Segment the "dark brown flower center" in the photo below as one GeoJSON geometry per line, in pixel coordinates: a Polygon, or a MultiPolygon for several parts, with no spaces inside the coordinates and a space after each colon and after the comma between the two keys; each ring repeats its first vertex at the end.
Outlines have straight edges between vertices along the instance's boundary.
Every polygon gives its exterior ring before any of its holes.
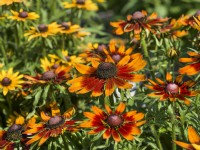
{"type": "Polygon", "coordinates": [[[7,77],[3,78],[3,80],[1,82],[2,85],[5,86],[9,86],[11,84],[12,80],[11,80],[7,77]]]}
{"type": "Polygon", "coordinates": [[[55,69],[57,69],[59,66],[59,64],[55,64],[50,68],[55,69]]]}
{"type": "Polygon", "coordinates": [[[48,26],[44,24],[39,24],[41,25],[37,25],[39,26],[37,27],[40,32],[47,32],[48,30],[48,26]]]}
{"type": "Polygon", "coordinates": [[[6,134],[6,139],[10,141],[16,141],[21,139],[22,137],[22,133],[21,133],[23,128],[22,125],[16,124],[12,124],[14,125],[10,126],[6,134]]]}
{"type": "Polygon", "coordinates": [[[84,5],[85,4],[85,0],[76,0],[76,4],[84,5]]]}
{"type": "Polygon", "coordinates": [[[46,125],[47,128],[56,128],[63,124],[65,121],[63,117],[59,116],[54,116],[53,118],[52,116],[46,125]]]}
{"type": "Polygon", "coordinates": [[[121,56],[118,54],[114,54],[113,56],[112,54],[112,59],[113,59],[115,63],[117,63],[121,60],[121,56]]]}
{"type": "Polygon", "coordinates": [[[133,13],[132,18],[132,19],[137,20],[139,20],[145,17],[140,11],[137,11],[133,13]]]}
{"type": "Polygon", "coordinates": [[[101,79],[106,79],[114,77],[117,73],[117,68],[115,64],[108,62],[103,62],[100,64],[99,65],[96,72],[97,77],[101,79]]]}
{"type": "Polygon", "coordinates": [[[71,60],[70,56],[65,56],[65,60],[67,61],[71,61],[71,60]]]}
{"type": "Polygon", "coordinates": [[[18,17],[23,18],[27,18],[28,17],[28,13],[25,11],[23,11],[19,13],[18,16],[18,17]]]}
{"type": "Polygon", "coordinates": [[[106,119],[106,123],[111,127],[115,127],[114,128],[119,126],[123,124],[123,120],[121,116],[114,114],[107,117],[109,118],[106,119]]]}
{"type": "Polygon", "coordinates": [[[169,83],[168,85],[167,83],[166,90],[167,92],[173,94],[177,94],[179,91],[179,86],[177,84],[173,83],[169,83]]]}
{"type": "Polygon", "coordinates": [[[48,71],[44,73],[43,72],[41,79],[44,80],[50,80],[56,77],[56,74],[52,71],[48,71]]]}
{"type": "Polygon", "coordinates": [[[70,27],[69,23],[65,22],[63,22],[62,21],[61,26],[64,27],[64,30],[68,30],[70,27]]]}
{"type": "Polygon", "coordinates": [[[198,17],[200,14],[200,10],[199,10],[193,15],[196,17],[198,17]]]}

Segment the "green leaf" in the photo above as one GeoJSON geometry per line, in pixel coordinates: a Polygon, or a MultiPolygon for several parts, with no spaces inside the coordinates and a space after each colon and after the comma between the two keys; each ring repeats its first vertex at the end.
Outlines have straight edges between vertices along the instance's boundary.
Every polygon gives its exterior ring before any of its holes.
{"type": "Polygon", "coordinates": [[[36,107],[38,103],[40,98],[43,91],[41,87],[40,86],[37,90],[37,92],[35,96],[34,103],[33,101],[33,106],[36,107]]]}

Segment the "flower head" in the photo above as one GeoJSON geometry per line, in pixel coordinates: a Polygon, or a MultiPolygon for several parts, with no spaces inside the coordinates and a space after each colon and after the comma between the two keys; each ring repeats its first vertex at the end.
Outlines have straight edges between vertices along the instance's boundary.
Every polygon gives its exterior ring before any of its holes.
{"type": "Polygon", "coordinates": [[[21,85],[24,81],[20,79],[23,78],[23,75],[19,75],[19,72],[13,73],[13,68],[11,68],[7,71],[3,70],[0,72],[0,87],[3,91],[3,95],[7,95],[8,91],[12,91],[16,89],[14,88],[20,88],[23,86],[21,85]]]}
{"type": "Polygon", "coordinates": [[[169,99],[170,101],[174,101],[177,99],[181,100],[185,102],[185,104],[189,105],[190,103],[190,101],[186,98],[187,96],[191,97],[192,96],[196,96],[197,94],[197,92],[195,91],[190,91],[190,88],[194,86],[196,82],[190,80],[185,82],[182,81],[182,75],[177,76],[175,80],[173,81],[170,73],[167,73],[166,78],[166,82],[163,81],[158,78],[156,78],[156,79],[158,83],[155,82],[149,79],[148,78],[149,82],[153,85],[146,85],[146,87],[157,92],[151,92],[153,93],[148,94],[148,96],[155,97],[160,97],[160,100],[163,101],[169,99]]]}
{"type": "Polygon", "coordinates": [[[29,145],[37,141],[39,141],[38,146],[40,146],[44,143],[51,137],[56,137],[62,134],[63,134],[64,131],[77,131],[77,130],[74,126],[75,121],[71,120],[71,118],[74,113],[74,109],[72,108],[68,109],[65,113],[61,115],[59,108],[58,108],[56,103],[52,103],[51,106],[52,104],[51,114],[47,114],[49,113],[43,111],[41,112],[41,116],[42,122],[37,123],[35,122],[29,123],[28,128],[24,133],[25,134],[34,134],[32,138],[28,141],[27,140],[26,145],[29,145]]]}
{"type": "Polygon", "coordinates": [[[20,142],[18,141],[23,142],[24,140],[22,134],[23,130],[25,129],[24,125],[25,119],[24,121],[24,117],[20,116],[17,118],[16,118],[15,122],[9,127],[7,131],[3,130],[0,130],[0,149],[10,150],[14,150],[16,143],[20,142]]]}
{"type": "Polygon", "coordinates": [[[63,3],[65,9],[66,8],[75,8],[89,10],[94,10],[94,11],[98,10],[98,6],[90,0],[72,0],[72,3],[66,2],[63,3]]]}
{"type": "Polygon", "coordinates": [[[19,12],[18,12],[11,10],[11,11],[13,15],[14,16],[12,16],[7,17],[13,20],[22,21],[30,20],[34,20],[38,18],[39,18],[39,14],[38,16],[35,12],[27,12],[22,9],[21,8],[19,12]]]}
{"type": "Polygon", "coordinates": [[[124,113],[123,113],[125,109],[125,105],[124,103],[120,103],[116,109],[115,111],[112,111],[109,106],[105,105],[106,111],[108,112],[106,112],[95,106],[91,106],[94,113],[88,112],[84,112],[84,116],[90,119],[86,121],[84,121],[81,125],[80,123],[80,127],[86,128],[90,128],[93,129],[87,133],[92,134],[96,134],[100,132],[104,132],[103,134],[103,138],[106,139],[110,138],[112,134],[113,139],[118,142],[121,140],[121,136],[128,140],[132,140],[134,139],[134,135],[138,135],[141,134],[141,130],[138,127],[145,123],[145,121],[141,121],[144,117],[144,113],[137,113],[137,111],[132,111],[124,113]]]}
{"type": "Polygon", "coordinates": [[[63,22],[59,25],[60,31],[59,32],[63,34],[71,34],[79,31],[81,28],[80,26],[76,24],[72,24],[71,22],[63,22]]]}
{"type": "Polygon", "coordinates": [[[197,133],[193,127],[189,126],[188,129],[188,138],[191,144],[186,143],[179,141],[175,141],[175,143],[185,149],[190,150],[199,150],[200,148],[200,137],[198,133],[197,133]]]}
{"type": "Polygon", "coordinates": [[[53,83],[57,83],[57,84],[62,82],[66,80],[66,79],[70,77],[69,70],[72,68],[70,67],[66,67],[60,66],[55,69],[49,70],[48,70],[41,74],[38,74],[35,76],[24,75],[24,76],[28,81],[25,82],[28,84],[47,84],[53,82],[53,83]]]}
{"type": "Polygon", "coordinates": [[[31,27],[31,30],[27,31],[24,35],[25,36],[29,36],[28,40],[30,41],[31,39],[39,37],[48,38],[46,37],[54,35],[60,31],[59,26],[56,22],[54,22],[52,23],[47,25],[45,24],[41,24],[36,27],[31,27]]]}
{"type": "Polygon", "coordinates": [[[143,60],[142,57],[139,56],[133,60],[129,63],[128,63],[126,59],[122,59],[116,64],[112,62],[99,62],[95,61],[91,66],[80,64],[76,64],[76,69],[83,75],[81,76],[68,81],[67,83],[72,84],[69,88],[70,93],[71,92],[75,92],[79,94],[83,94],[92,91],[91,97],[92,96],[98,96],[102,95],[105,90],[105,95],[107,96],[111,95],[114,91],[116,87],[120,88],[121,89],[127,89],[132,87],[133,86],[129,83],[130,81],[137,82],[143,81],[145,80],[145,76],[141,74],[132,74],[135,72],[142,69],[146,66],[146,61],[143,60]]]}
{"type": "Polygon", "coordinates": [[[168,19],[169,18],[165,18],[163,19],[159,17],[158,16],[156,13],[152,13],[151,15],[148,15],[146,11],[142,10],[143,11],[137,11],[132,14],[127,16],[127,21],[121,20],[117,22],[113,22],[109,23],[112,24],[110,25],[116,28],[114,32],[118,35],[120,35],[124,33],[125,32],[129,32],[133,31],[135,35],[136,34],[138,34],[143,30],[141,29],[146,29],[152,32],[156,31],[151,27],[161,26],[164,21],[165,23],[168,19]]]}
{"type": "Polygon", "coordinates": [[[10,5],[14,3],[20,3],[24,1],[22,0],[1,0],[0,2],[0,6],[5,5],[10,5]]]}
{"type": "Polygon", "coordinates": [[[194,75],[199,73],[200,71],[200,53],[196,52],[188,52],[188,55],[192,57],[190,58],[180,58],[179,60],[180,62],[189,63],[189,65],[186,65],[186,66],[179,69],[179,73],[181,74],[194,75]]]}

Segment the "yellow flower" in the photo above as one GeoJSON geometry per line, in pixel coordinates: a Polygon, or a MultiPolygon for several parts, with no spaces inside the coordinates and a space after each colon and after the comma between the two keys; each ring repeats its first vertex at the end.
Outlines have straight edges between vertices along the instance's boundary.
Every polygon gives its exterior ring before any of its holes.
{"type": "Polygon", "coordinates": [[[79,31],[81,29],[79,25],[75,24],[73,26],[71,22],[62,22],[60,26],[59,25],[60,31],[59,32],[63,34],[69,34],[79,31]]]}
{"type": "Polygon", "coordinates": [[[39,15],[34,12],[30,12],[30,13],[27,12],[22,9],[21,8],[19,12],[18,12],[11,10],[11,12],[13,15],[14,16],[10,16],[7,18],[14,20],[21,21],[30,20],[34,20],[40,17],[39,16],[39,15]]]}
{"type": "Polygon", "coordinates": [[[90,0],[72,0],[72,3],[66,2],[63,3],[65,9],[66,8],[75,8],[73,7],[80,9],[90,10],[94,10],[94,11],[98,10],[98,9],[97,5],[90,0]]]}
{"type": "Polygon", "coordinates": [[[3,89],[3,95],[6,95],[10,89],[10,91],[15,90],[15,88],[19,88],[23,87],[21,85],[24,81],[19,79],[23,78],[23,75],[19,75],[19,72],[13,73],[13,68],[11,68],[7,71],[3,70],[0,73],[0,88],[3,89]]]}
{"type": "Polygon", "coordinates": [[[14,3],[14,2],[19,3],[24,1],[22,0],[1,0],[0,2],[0,6],[5,5],[10,5],[14,3]]]}
{"type": "Polygon", "coordinates": [[[28,41],[29,41],[34,38],[39,37],[48,38],[46,37],[54,35],[59,32],[60,28],[59,30],[59,25],[55,22],[52,23],[47,25],[43,24],[41,24],[36,27],[31,27],[31,30],[27,31],[24,35],[25,36],[29,36],[28,41]]]}

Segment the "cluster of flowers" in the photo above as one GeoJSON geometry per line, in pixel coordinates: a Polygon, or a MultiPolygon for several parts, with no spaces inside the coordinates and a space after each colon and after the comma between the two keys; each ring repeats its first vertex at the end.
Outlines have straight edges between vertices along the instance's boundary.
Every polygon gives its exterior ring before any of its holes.
{"type": "MultiPolygon", "coordinates": [[[[40,60],[43,73],[33,76],[26,74],[19,74],[19,72],[13,72],[13,68],[0,71],[0,87],[5,97],[9,92],[13,93],[16,92],[25,97],[39,86],[50,86],[61,85],[68,89],[69,93],[83,94],[90,93],[91,97],[98,97],[102,96],[107,97],[112,95],[116,89],[132,89],[132,82],[137,82],[150,81],[145,86],[149,89],[155,91],[147,95],[151,97],[159,97],[160,101],[168,100],[174,102],[178,99],[185,102],[184,103],[190,106],[190,100],[186,97],[196,96],[200,91],[190,89],[195,86],[196,82],[191,80],[187,81],[183,81],[183,75],[195,75],[199,73],[200,69],[200,54],[197,52],[188,52],[189,58],[180,58],[179,62],[191,63],[179,70],[180,74],[174,80],[170,72],[166,73],[166,81],[162,81],[160,78],[154,77],[156,81],[149,79],[143,74],[137,72],[142,71],[147,64],[141,53],[134,53],[132,47],[126,48],[125,44],[115,40],[110,40],[109,44],[89,43],[87,49],[77,56],[73,55],[69,55],[67,50],[63,50],[61,55],[50,54],[40,60]]],[[[51,137],[62,136],[65,131],[76,132],[85,128],[90,128],[89,134],[96,134],[103,131],[103,138],[107,139],[111,137],[118,143],[122,137],[128,140],[133,140],[135,135],[141,134],[141,130],[139,126],[143,125],[145,121],[140,121],[144,118],[144,114],[134,110],[123,113],[125,110],[125,104],[121,102],[113,112],[108,105],[105,105],[106,112],[96,106],[92,106],[93,113],[89,112],[84,112],[84,116],[89,120],[81,121],[73,120],[73,116],[75,112],[74,108],[68,109],[65,113],[61,114],[60,110],[56,101],[52,95],[53,102],[49,103],[50,111],[41,111],[41,120],[39,116],[26,119],[20,115],[7,130],[0,130],[0,149],[5,149],[12,150],[20,140],[22,146],[27,147],[38,140],[39,147],[51,137]]],[[[172,19],[169,24],[169,18],[161,18],[155,13],[148,15],[146,11],[138,11],[132,14],[127,16],[127,20],[123,20],[116,22],[111,22],[111,26],[115,27],[114,31],[118,36],[129,32],[131,42],[137,45],[144,40],[147,32],[154,34],[159,39],[164,36],[174,40],[188,34],[188,31],[182,29],[190,27],[200,31],[200,14],[199,10],[194,16],[181,16],[178,20],[172,19]]],[[[28,40],[39,37],[45,38],[57,34],[73,34],[71,33],[81,34],[82,29],[79,25],[68,22],[62,22],[60,25],[55,22],[49,24],[41,24],[36,27],[32,27],[23,36],[29,36],[28,40]]],[[[97,10],[98,8],[96,4],[89,0],[73,0],[72,3],[64,2],[63,4],[65,8],[72,8],[74,7],[89,10],[97,10]]],[[[11,11],[13,15],[7,18],[19,21],[34,20],[40,16],[33,12],[28,12],[21,9],[19,12],[11,11]]],[[[189,126],[189,138],[192,144],[187,144],[177,141],[175,143],[187,149],[197,149],[199,142],[199,137],[193,128],[189,126]],[[190,137],[195,135],[195,138],[190,137]]],[[[14,2],[19,3],[23,0],[1,0],[0,5],[9,5],[14,2]]],[[[59,94],[55,89],[55,94],[59,94]]],[[[144,54],[145,58],[148,55],[144,54]]]]}

